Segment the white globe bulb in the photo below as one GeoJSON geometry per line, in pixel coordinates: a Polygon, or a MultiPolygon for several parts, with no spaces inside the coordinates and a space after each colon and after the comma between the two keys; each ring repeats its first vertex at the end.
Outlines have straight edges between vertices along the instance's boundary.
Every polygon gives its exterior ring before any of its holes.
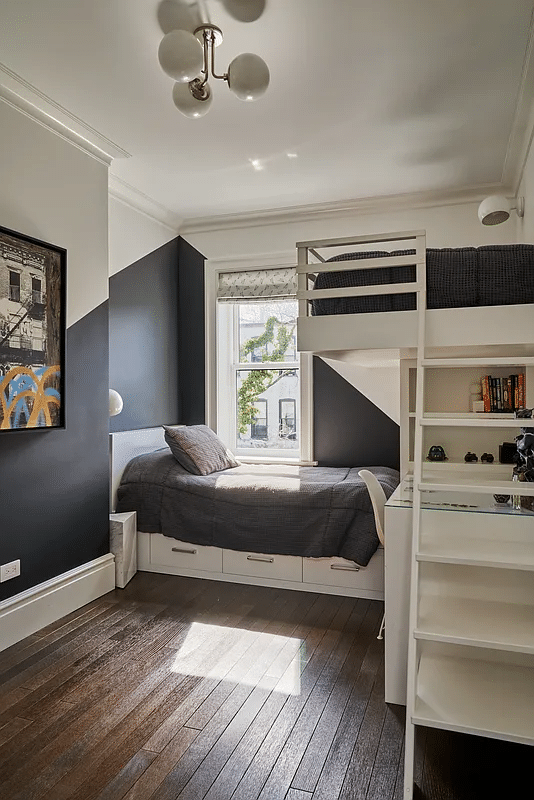
{"type": "Polygon", "coordinates": [[[229,87],[238,98],[245,101],[250,101],[255,100],[265,93],[268,87],[270,78],[269,70],[266,63],[257,55],[250,53],[243,53],[236,57],[230,64],[228,70],[228,81],[229,87]]]}
{"type": "Polygon", "coordinates": [[[191,90],[190,84],[180,83],[176,82],[173,88],[173,101],[178,110],[187,117],[192,118],[199,118],[205,115],[208,111],[212,102],[212,96],[208,84],[204,85],[207,93],[206,99],[197,99],[191,90]]]}
{"type": "Polygon", "coordinates": [[[122,411],[123,407],[123,401],[121,395],[115,390],[109,388],[109,415],[112,416],[118,415],[122,411]]]}
{"type": "Polygon", "coordinates": [[[158,54],[160,64],[164,72],[176,81],[187,83],[199,75],[202,69],[204,58],[202,45],[192,33],[182,30],[174,30],[165,35],[160,44],[158,54]]]}

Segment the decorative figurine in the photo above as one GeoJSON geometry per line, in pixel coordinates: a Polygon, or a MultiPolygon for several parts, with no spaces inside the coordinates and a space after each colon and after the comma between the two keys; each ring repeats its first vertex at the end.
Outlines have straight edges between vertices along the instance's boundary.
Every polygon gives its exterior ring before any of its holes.
{"type": "MultiPolygon", "coordinates": [[[[520,427],[520,433],[515,439],[517,451],[515,458],[515,465],[513,471],[513,479],[522,482],[534,482],[534,427],[520,427]]],[[[528,509],[534,510],[534,498],[530,496],[522,496],[519,504],[528,509]]],[[[533,409],[521,409],[516,412],[516,418],[532,418],[532,413],[533,409]]]]}
{"type": "Polygon", "coordinates": [[[468,452],[464,457],[464,461],[467,463],[471,463],[478,462],[478,458],[475,453],[468,451],[468,452]]]}
{"type": "Polygon", "coordinates": [[[493,463],[494,462],[494,458],[493,454],[489,453],[483,453],[481,457],[481,462],[489,463],[493,463]]]}
{"type": "Polygon", "coordinates": [[[429,461],[441,462],[442,461],[448,460],[443,447],[435,445],[430,447],[427,457],[429,461]]]}

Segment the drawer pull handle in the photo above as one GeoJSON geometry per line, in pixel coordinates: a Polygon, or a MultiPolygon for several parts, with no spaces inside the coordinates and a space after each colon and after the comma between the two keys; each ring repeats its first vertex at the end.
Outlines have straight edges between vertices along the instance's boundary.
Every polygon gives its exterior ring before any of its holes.
{"type": "Polygon", "coordinates": [[[360,571],[360,567],[355,565],[356,566],[352,566],[340,564],[331,564],[329,568],[333,570],[352,571],[360,571]]]}
{"type": "Polygon", "coordinates": [[[196,549],[188,549],[184,548],[172,547],[172,552],[182,553],[186,554],[190,554],[194,555],[198,553],[196,549]]]}
{"type": "Polygon", "coordinates": [[[247,555],[247,560],[251,561],[255,561],[267,563],[273,563],[275,558],[271,557],[265,557],[259,556],[247,555]]]}

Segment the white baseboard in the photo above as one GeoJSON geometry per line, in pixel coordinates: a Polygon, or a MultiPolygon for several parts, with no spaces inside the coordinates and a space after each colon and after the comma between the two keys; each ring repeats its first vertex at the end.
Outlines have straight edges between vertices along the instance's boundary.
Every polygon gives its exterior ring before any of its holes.
{"type": "Polygon", "coordinates": [[[1,651],[99,597],[115,588],[115,577],[114,556],[110,553],[75,568],[27,590],[0,603],[0,651],[1,651]]]}

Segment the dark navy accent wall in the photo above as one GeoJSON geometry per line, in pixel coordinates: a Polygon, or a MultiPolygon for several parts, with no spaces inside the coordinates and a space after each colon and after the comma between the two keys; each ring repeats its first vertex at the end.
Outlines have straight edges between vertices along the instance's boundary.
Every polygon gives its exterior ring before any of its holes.
{"type": "Polygon", "coordinates": [[[66,430],[42,430],[0,433],[0,563],[21,559],[21,576],[0,585],[0,600],[5,599],[109,552],[108,522],[109,500],[109,477],[108,417],[104,410],[108,404],[108,305],[106,301],[70,327],[66,336],[66,430]]]}
{"type": "Polygon", "coordinates": [[[109,304],[110,352],[110,386],[121,394],[124,403],[123,412],[110,419],[110,431],[130,430],[180,422],[178,347],[178,280],[179,240],[176,238],[111,277],[110,282],[109,304]]]}
{"type": "Polygon", "coordinates": [[[205,312],[204,305],[204,256],[180,236],[179,241],[179,347],[181,422],[185,424],[203,424],[205,420],[205,356],[204,323],[205,312]]]}
{"type": "Polygon", "coordinates": [[[321,466],[386,466],[399,469],[400,457],[400,426],[383,412],[320,358],[315,357],[313,366],[314,370],[314,456],[321,466]]]}

